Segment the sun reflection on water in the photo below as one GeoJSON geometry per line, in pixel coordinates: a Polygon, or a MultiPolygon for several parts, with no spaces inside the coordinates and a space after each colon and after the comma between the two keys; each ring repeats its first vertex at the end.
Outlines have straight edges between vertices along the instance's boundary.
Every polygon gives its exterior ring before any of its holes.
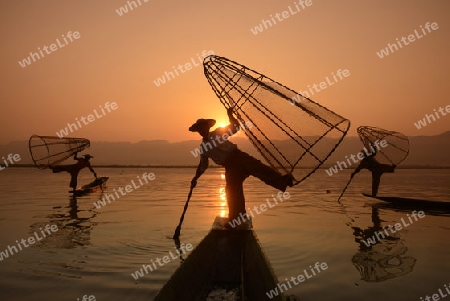
{"type": "MultiPolygon", "coordinates": [[[[220,214],[219,212],[220,217],[226,217],[228,213],[227,203],[226,198],[226,192],[225,188],[223,184],[221,184],[221,186],[219,189],[219,204],[220,214]]],[[[223,173],[220,174],[221,178],[221,179],[225,179],[225,174],[223,173]]]]}

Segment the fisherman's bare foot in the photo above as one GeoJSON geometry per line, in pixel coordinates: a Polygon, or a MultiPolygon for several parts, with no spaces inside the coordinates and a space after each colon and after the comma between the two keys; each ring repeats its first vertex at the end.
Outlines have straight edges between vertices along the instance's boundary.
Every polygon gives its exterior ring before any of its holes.
{"type": "Polygon", "coordinates": [[[276,178],[269,182],[266,182],[266,183],[279,190],[283,192],[285,192],[286,188],[294,183],[291,182],[293,182],[292,179],[288,178],[288,176],[292,177],[292,176],[288,174],[289,175],[283,175],[276,178]]]}
{"type": "Polygon", "coordinates": [[[290,173],[286,175],[286,178],[287,184],[289,187],[293,187],[294,186],[294,182],[295,178],[291,175],[293,174],[291,174],[290,173]]]}
{"type": "Polygon", "coordinates": [[[295,180],[292,174],[288,174],[281,176],[280,179],[279,178],[280,184],[277,188],[283,192],[285,192],[285,191],[288,186],[291,187],[294,185],[294,180],[295,180]]]}

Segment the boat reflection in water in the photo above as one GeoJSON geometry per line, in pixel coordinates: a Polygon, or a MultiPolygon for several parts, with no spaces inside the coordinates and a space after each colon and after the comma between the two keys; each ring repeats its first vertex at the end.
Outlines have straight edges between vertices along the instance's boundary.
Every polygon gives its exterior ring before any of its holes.
{"type": "Polygon", "coordinates": [[[43,228],[46,224],[57,225],[58,231],[47,237],[35,246],[38,247],[48,249],[58,248],[71,249],[76,247],[89,245],[90,243],[91,230],[93,229],[94,225],[90,220],[98,214],[91,209],[87,210],[80,210],[77,201],[77,196],[74,195],[69,198],[69,205],[64,207],[54,207],[55,211],[46,217],[49,221],[33,223],[30,227],[29,233],[39,232],[39,228],[43,228]]]}
{"type": "Polygon", "coordinates": [[[353,264],[359,271],[361,275],[361,279],[367,282],[379,282],[394,278],[403,276],[411,273],[416,262],[415,258],[406,255],[408,248],[398,232],[393,233],[389,232],[389,236],[386,235],[382,226],[379,214],[379,208],[376,206],[372,206],[372,222],[373,226],[363,229],[353,226],[352,227],[355,240],[359,245],[359,252],[353,256],[352,260],[353,264]],[[375,244],[371,243],[370,241],[375,242],[375,244]]]}

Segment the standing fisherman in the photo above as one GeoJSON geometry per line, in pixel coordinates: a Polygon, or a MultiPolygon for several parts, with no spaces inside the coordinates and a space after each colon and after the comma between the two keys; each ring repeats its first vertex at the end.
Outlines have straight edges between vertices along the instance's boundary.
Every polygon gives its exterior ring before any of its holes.
{"type": "Polygon", "coordinates": [[[243,189],[243,183],[245,179],[251,175],[257,177],[265,183],[284,192],[288,186],[292,187],[294,178],[291,174],[283,175],[274,169],[264,164],[260,161],[246,153],[238,149],[236,145],[228,140],[228,137],[236,133],[240,127],[238,121],[233,117],[231,107],[227,112],[230,123],[227,127],[217,128],[210,133],[210,128],[217,122],[213,119],[198,119],[188,130],[192,132],[198,132],[203,138],[200,147],[202,152],[196,174],[191,183],[191,187],[195,187],[197,183],[197,179],[203,174],[208,167],[210,158],[217,164],[225,167],[226,189],[227,200],[229,211],[229,221],[238,218],[241,213],[246,215],[245,200],[243,189]]]}
{"type": "Polygon", "coordinates": [[[71,176],[71,180],[69,185],[73,190],[69,192],[75,192],[76,190],[77,182],[77,178],[80,171],[84,168],[88,167],[95,177],[97,180],[97,175],[93,169],[90,164],[90,163],[89,159],[94,157],[88,154],[84,155],[84,158],[78,158],[76,152],[73,158],[75,159],[73,160],[77,160],[77,163],[69,165],[64,165],[50,166],[51,170],[52,168],[53,173],[58,173],[64,171],[68,172],[71,176]]]}
{"type": "Polygon", "coordinates": [[[372,148],[374,151],[368,155],[366,154],[364,159],[360,163],[353,173],[351,174],[351,178],[363,169],[368,169],[372,174],[372,197],[376,197],[380,183],[380,180],[383,173],[394,173],[396,166],[395,164],[391,164],[393,165],[379,163],[375,158],[376,152],[375,148],[372,148]]]}

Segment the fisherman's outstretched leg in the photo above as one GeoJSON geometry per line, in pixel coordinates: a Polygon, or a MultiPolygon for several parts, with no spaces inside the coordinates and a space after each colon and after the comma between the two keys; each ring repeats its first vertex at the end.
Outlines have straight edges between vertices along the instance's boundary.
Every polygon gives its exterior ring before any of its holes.
{"type": "Polygon", "coordinates": [[[237,150],[230,154],[230,159],[236,162],[241,165],[246,172],[251,175],[256,177],[265,183],[271,186],[284,192],[287,186],[292,186],[294,178],[289,174],[283,175],[271,167],[264,164],[259,160],[253,157],[242,151],[237,150]]]}
{"type": "Polygon", "coordinates": [[[51,169],[53,173],[61,173],[59,172],[67,171],[68,172],[70,168],[70,165],[57,165],[55,166],[50,166],[50,170],[51,169]]]}

